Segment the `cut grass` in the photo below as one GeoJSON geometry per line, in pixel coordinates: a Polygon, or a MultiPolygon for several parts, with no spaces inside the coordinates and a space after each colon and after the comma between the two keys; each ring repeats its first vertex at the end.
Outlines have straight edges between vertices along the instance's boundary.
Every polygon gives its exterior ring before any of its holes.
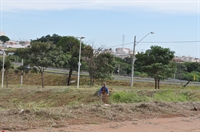
{"type": "MultiPolygon", "coordinates": [[[[64,86],[54,86],[43,88],[38,88],[35,86],[29,86],[21,88],[16,87],[12,86],[12,88],[0,89],[0,109],[26,108],[35,109],[43,108],[58,107],[69,105],[73,105],[84,104],[88,105],[91,104],[99,104],[100,100],[97,96],[97,91],[100,89],[96,87],[90,88],[80,88],[78,89],[73,86],[68,87],[64,86]]],[[[150,102],[154,101],[165,102],[200,102],[200,90],[174,89],[167,89],[157,90],[151,89],[147,90],[125,87],[119,87],[117,88],[112,88],[109,99],[109,103],[113,104],[118,103],[133,103],[150,102]]]]}

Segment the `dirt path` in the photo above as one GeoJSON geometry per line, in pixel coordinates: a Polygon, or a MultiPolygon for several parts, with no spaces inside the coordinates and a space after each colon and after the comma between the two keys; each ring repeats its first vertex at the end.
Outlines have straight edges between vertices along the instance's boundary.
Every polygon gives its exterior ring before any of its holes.
{"type": "Polygon", "coordinates": [[[1,118],[0,123],[0,131],[5,128],[6,132],[70,132],[180,132],[200,132],[200,112],[199,103],[172,103],[152,102],[147,103],[133,104],[116,104],[109,107],[102,105],[77,105],[69,107],[55,107],[48,109],[44,109],[36,111],[32,110],[25,110],[21,114],[19,109],[14,110],[0,111],[1,118]]]}
{"type": "MultiPolygon", "coordinates": [[[[166,118],[162,118],[156,119],[158,118],[150,119],[143,119],[131,121],[117,122],[112,122],[104,124],[93,124],[73,125],[69,125],[65,127],[59,128],[47,128],[35,129],[26,131],[26,132],[200,132],[200,115],[194,115],[196,116],[182,117],[166,118]]],[[[25,132],[25,131],[21,131],[21,132],[25,132]]]]}

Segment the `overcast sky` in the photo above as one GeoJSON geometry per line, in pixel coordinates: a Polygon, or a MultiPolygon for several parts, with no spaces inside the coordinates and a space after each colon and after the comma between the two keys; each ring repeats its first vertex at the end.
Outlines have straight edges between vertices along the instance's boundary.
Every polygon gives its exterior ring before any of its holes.
{"type": "Polygon", "coordinates": [[[105,46],[108,48],[112,48],[123,47],[132,49],[134,36],[136,36],[136,41],[140,41],[145,35],[152,31],[155,33],[153,35],[149,34],[136,46],[136,50],[140,52],[150,48],[151,45],[158,45],[172,50],[176,52],[176,55],[182,55],[200,58],[200,0],[124,0],[77,0],[0,0],[0,31],[5,32],[8,37],[13,40],[27,40],[39,38],[43,36],[55,34],[63,36],[85,36],[84,43],[91,44],[95,47],[105,46]]]}

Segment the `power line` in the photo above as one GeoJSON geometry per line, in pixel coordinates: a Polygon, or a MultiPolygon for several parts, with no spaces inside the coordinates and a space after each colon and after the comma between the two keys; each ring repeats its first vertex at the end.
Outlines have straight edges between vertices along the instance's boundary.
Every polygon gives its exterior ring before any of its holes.
{"type": "MultiPolygon", "coordinates": [[[[163,41],[159,42],[139,42],[142,43],[199,43],[200,41],[169,41],[163,42],[165,41],[161,42],[163,41]]],[[[114,47],[121,46],[121,44],[117,44],[119,45],[107,46],[105,47],[114,47]]],[[[124,45],[129,45],[134,43],[135,42],[131,42],[123,44],[124,45]]]]}
{"type": "MultiPolygon", "coordinates": [[[[105,47],[114,47],[121,46],[121,44],[118,45],[108,46],[105,47]]],[[[129,42],[129,43],[122,44],[124,45],[128,45],[133,44],[133,42],[129,42]]]]}
{"type": "Polygon", "coordinates": [[[170,41],[166,42],[140,42],[143,43],[196,43],[200,42],[200,41],[170,41]]]}

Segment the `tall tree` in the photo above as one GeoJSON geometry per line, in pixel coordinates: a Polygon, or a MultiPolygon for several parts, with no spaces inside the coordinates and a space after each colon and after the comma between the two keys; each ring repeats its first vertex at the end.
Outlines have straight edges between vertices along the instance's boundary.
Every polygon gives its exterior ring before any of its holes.
{"type": "Polygon", "coordinates": [[[1,37],[0,35],[0,42],[1,40],[4,44],[5,42],[11,40],[6,36],[2,35],[1,37]]]}
{"type": "MultiPolygon", "coordinates": [[[[60,41],[55,45],[60,46],[61,46],[64,53],[68,55],[69,55],[70,59],[69,57],[68,63],[67,63],[63,66],[69,68],[69,73],[67,81],[67,84],[69,87],[70,83],[71,77],[74,70],[77,70],[78,64],[79,51],[80,41],[76,38],[72,36],[65,36],[63,37],[62,37],[60,41]]],[[[82,42],[81,45],[81,53],[82,51],[83,50],[85,45],[82,42]]]]}
{"type": "Polygon", "coordinates": [[[89,74],[90,80],[90,86],[93,86],[94,84],[94,75],[96,71],[97,67],[96,65],[97,65],[95,61],[96,61],[96,58],[99,53],[101,50],[102,49],[94,50],[91,46],[87,45],[84,49],[83,51],[83,55],[82,53],[84,60],[84,61],[87,65],[87,70],[89,74]]]}
{"type": "Polygon", "coordinates": [[[35,39],[37,40],[31,40],[31,42],[47,42],[55,44],[59,42],[62,37],[63,36],[56,35],[58,34],[53,34],[52,36],[50,35],[43,36],[40,38],[35,39]]]}
{"type": "Polygon", "coordinates": [[[175,74],[176,78],[182,80],[184,76],[184,72],[188,71],[187,70],[187,68],[185,64],[183,63],[176,63],[176,70],[175,74]]]}
{"type": "Polygon", "coordinates": [[[41,75],[42,88],[44,88],[44,72],[46,69],[46,68],[50,66],[55,67],[59,67],[63,65],[67,59],[66,60],[67,56],[64,55],[60,47],[57,48],[56,45],[54,45],[50,43],[46,42],[32,42],[31,45],[31,47],[27,49],[19,49],[15,54],[19,56],[28,62],[29,64],[38,68],[41,75]]]}
{"type": "Polygon", "coordinates": [[[184,64],[186,67],[186,71],[189,72],[195,71],[200,72],[200,64],[197,62],[185,62],[184,64]]]}
{"type": "Polygon", "coordinates": [[[97,56],[95,60],[96,60],[96,68],[94,76],[94,78],[102,81],[103,82],[107,77],[107,79],[111,79],[113,72],[115,68],[115,64],[116,64],[114,55],[110,54],[112,53],[106,52],[104,53],[102,53],[97,56]]]}
{"type": "Polygon", "coordinates": [[[168,48],[163,48],[159,46],[151,46],[151,49],[144,53],[138,53],[136,56],[137,60],[136,61],[137,65],[140,66],[140,70],[145,72],[149,74],[147,75],[153,78],[154,78],[155,82],[155,89],[159,89],[159,85],[160,81],[173,76],[175,72],[175,68],[176,66],[174,62],[172,60],[174,57],[174,51],[172,51],[168,48]]]}
{"type": "Polygon", "coordinates": [[[90,46],[86,46],[83,52],[84,60],[88,66],[87,69],[89,73],[90,79],[90,86],[93,86],[94,84],[94,80],[97,79],[102,81],[106,79],[111,79],[112,75],[114,71],[116,62],[115,61],[115,57],[111,54],[102,50],[102,48],[98,48],[97,50],[92,50],[94,49],[90,46]]]}

